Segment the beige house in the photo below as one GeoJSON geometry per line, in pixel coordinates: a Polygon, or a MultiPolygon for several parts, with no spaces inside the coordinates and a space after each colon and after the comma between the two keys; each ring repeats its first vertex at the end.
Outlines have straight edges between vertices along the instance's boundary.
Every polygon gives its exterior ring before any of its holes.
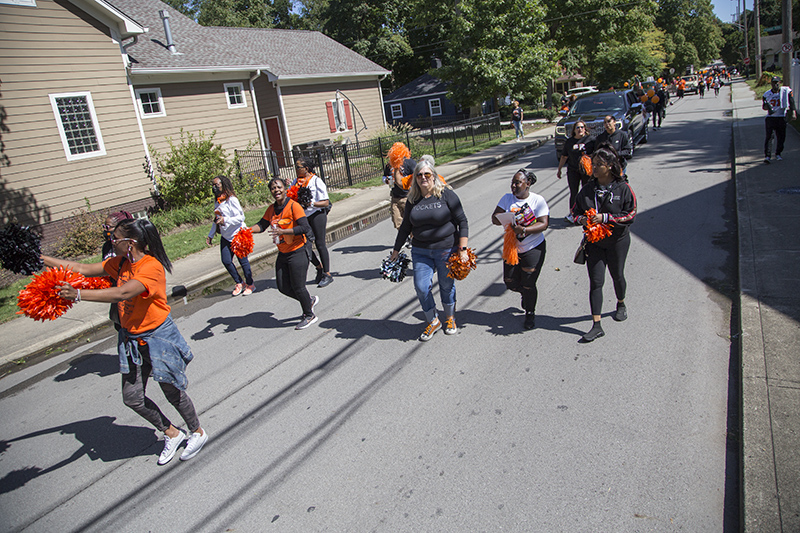
{"type": "Polygon", "coordinates": [[[216,132],[214,140],[232,154],[235,149],[253,148],[287,150],[296,145],[318,140],[355,137],[362,130],[379,131],[385,123],[379,82],[389,72],[320,33],[288,30],[203,27],[158,0],[0,0],[0,103],[5,114],[2,131],[4,163],[0,161],[0,204],[4,218],[41,226],[47,241],[60,233],[64,220],[88,201],[93,209],[122,209],[141,214],[151,205],[154,183],[145,171],[150,160],[149,145],[161,153],[168,148],[167,137],[178,141],[181,129],[195,134],[216,132]]]}

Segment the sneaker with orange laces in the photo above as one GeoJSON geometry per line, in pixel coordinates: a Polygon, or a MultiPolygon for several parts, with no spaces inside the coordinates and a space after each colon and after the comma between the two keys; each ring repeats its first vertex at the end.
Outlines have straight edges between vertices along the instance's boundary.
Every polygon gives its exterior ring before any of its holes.
{"type": "Polygon", "coordinates": [[[444,332],[447,335],[453,335],[457,333],[457,328],[454,316],[448,316],[445,321],[444,332]]]}
{"type": "Polygon", "coordinates": [[[245,285],[244,292],[243,290],[243,295],[246,296],[252,294],[255,290],[255,286],[254,284],[252,285],[245,285]]]}
{"type": "Polygon", "coordinates": [[[420,334],[419,340],[425,342],[431,339],[435,332],[442,328],[442,323],[438,318],[434,318],[434,320],[429,323],[421,335],[420,334]]]}
{"type": "Polygon", "coordinates": [[[243,292],[244,288],[244,287],[242,283],[237,283],[233,291],[232,292],[232,296],[237,296],[243,292]]]}

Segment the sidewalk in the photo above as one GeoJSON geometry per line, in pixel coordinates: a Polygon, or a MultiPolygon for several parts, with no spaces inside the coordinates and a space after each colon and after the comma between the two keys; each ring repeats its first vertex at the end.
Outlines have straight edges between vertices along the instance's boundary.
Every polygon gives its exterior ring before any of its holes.
{"type": "Polygon", "coordinates": [[[741,340],[742,448],[741,468],[743,473],[743,530],[749,532],[784,532],[800,530],[800,284],[800,229],[800,135],[789,126],[782,162],[774,161],[768,165],[763,162],[764,116],[761,105],[744,81],[738,79],[732,86],[734,117],[733,129],[738,220],[741,340]]]}
{"type": "MultiPolygon", "coordinates": [[[[62,343],[89,333],[94,329],[108,324],[108,304],[80,302],[58,319],[44,323],[21,317],[0,325],[0,365],[27,358],[48,350],[62,343]]],[[[366,189],[347,189],[339,191],[350,193],[351,197],[335,203],[328,219],[328,242],[339,240],[389,216],[389,188],[383,185],[366,189]]],[[[174,262],[172,274],[167,277],[167,293],[172,306],[180,305],[189,297],[201,292],[206,288],[230,278],[220,260],[218,246],[214,246],[174,262]]],[[[553,137],[555,125],[530,134],[521,142],[508,142],[446,164],[438,165],[438,169],[451,185],[475,176],[488,169],[505,163],[539,146],[553,137]]],[[[277,251],[270,239],[256,236],[256,251],[249,256],[255,272],[272,264],[277,251]]]]}

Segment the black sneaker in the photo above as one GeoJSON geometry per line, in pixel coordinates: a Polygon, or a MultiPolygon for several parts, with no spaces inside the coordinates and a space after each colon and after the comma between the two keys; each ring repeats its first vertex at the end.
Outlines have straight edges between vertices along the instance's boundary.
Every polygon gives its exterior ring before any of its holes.
{"type": "Polygon", "coordinates": [[[617,304],[616,312],[614,316],[614,320],[620,322],[626,320],[628,316],[625,304],[621,304],[617,304]]]}
{"type": "Polygon", "coordinates": [[[535,313],[531,312],[526,312],[526,314],[524,324],[524,328],[527,330],[531,330],[535,328],[535,313]]]}
{"type": "Polygon", "coordinates": [[[308,316],[304,316],[299,324],[294,328],[297,330],[301,330],[307,328],[318,320],[318,317],[315,315],[308,316]]]}
{"type": "Polygon", "coordinates": [[[320,268],[318,268],[314,283],[319,284],[325,276],[325,275],[324,271],[320,268]]]}
{"type": "Polygon", "coordinates": [[[593,341],[600,337],[604,336],[604,332],[599,322],[594,322],[592,328],[586,333],[581,337],[580,341],[584,343],[588,343],[593,341]]]}
{"type": "Polygon", "coordinates": [[[323,288],[331,284],[334,280],[334,278],[329,274],[323,274],[323,275],[322,279],[318,282],[318,288],[323,288]]]}

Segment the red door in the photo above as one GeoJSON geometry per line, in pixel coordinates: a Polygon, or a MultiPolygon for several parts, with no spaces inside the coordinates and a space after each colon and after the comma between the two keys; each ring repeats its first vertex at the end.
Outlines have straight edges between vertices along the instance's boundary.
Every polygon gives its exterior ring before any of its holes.
{"type": "Polygon", "coordinates": [[[286,166],[284,150],[278,117],[271,117],[262,119],[264,129],[267,149],[275,151],[278,159],[279,166],[284,167],[286,166]]]}

